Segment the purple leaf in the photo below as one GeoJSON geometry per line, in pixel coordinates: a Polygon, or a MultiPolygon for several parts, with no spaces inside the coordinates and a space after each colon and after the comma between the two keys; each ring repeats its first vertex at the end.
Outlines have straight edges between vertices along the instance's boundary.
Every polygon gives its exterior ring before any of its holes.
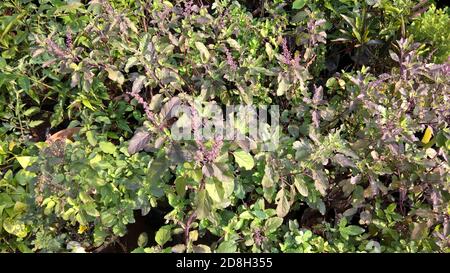
{"type": "Polygon", "coordinates": [[[141,128],[137,130],[135,134],[132,138],[129,143],[128,149],[128,153],[131,155],[136,153],[144,149],[147,145],[149,141],[150,137],[150,133],[141,128]]]}
{"type": "Polygon", "coordinates": [[[177,97],[172,97],[162,108],[160,114],[161,119],[163,120],[167,120],[173,118],[174,116],[175,111],[176,107],[180,105],[181,103],[180,99],[177,97]]]}

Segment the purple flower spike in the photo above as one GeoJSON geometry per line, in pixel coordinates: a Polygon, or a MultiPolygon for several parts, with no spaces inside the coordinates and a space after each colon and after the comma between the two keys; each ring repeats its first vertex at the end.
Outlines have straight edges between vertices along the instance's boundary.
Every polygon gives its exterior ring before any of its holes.
{"type": "Polygon", "coordinates": [[[230,66],[233,71],[236,71],[238,69],[237,65],[234,60],[233,55],[232,57],[231,53],[227,47],[225,45],[225,51],[227,59],[227,62],[229,66],[230,66]]]}
{"type": "Polygon", "coordinates": [[[285,38],[283,38],[282,46],[283,52],[283,63],[287,64],[288,66],[291,63],[292,57],[287,44],[287,39],[285,38]]]}

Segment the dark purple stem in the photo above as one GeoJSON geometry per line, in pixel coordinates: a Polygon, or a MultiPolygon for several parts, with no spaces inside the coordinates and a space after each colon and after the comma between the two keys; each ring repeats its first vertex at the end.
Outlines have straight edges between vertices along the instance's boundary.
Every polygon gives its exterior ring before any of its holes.
{"type": "Polygon", "coordinates": [[[187,246],[189,242],[189,235],[190,227],[193,221],[195,221],[196,217],[196,213],[194,212],[193,212],[188,219],[186,223],[185,230],[184,229],[185,237],[185,245],[187,246]]]}

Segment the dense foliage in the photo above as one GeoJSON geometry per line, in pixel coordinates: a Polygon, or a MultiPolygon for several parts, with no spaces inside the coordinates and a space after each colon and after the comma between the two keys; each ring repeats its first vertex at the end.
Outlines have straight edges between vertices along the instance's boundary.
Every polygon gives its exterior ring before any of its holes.
{"type": "MultiPolygon", "coordinates": [[[[8,0],[0,2],[0,252],[97,252],[115,244],[121,245],[123,251],[144,252],[450,252],[450,167],[449,10],[432,1],[400,0],[191,1],[97,0],[8,0]],[[276,105],[280,107],[279,136],[267,132],[266,139],[280,138],[278,148],[270,152],[249,138],[242,141],[215,139],[178,140],[171,134],[170,127],[190,123],[195,135],[206,113],[199,110],[198,102],[219,105],[276,105]],[[140,234],[133,248],[121,244],[139,215],[160,215],[157,225],[140,234]],[[180,106],[190,106],[193,116],[178,115],[172,110],[180,106]]],[[[251,129],[235,123],[237,130],[244,134],[251,129]]]]}

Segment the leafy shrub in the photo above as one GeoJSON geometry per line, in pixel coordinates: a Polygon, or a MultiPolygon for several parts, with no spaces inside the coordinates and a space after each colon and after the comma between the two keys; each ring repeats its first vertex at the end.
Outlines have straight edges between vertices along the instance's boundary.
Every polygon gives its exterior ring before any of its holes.
{"type": "Polygon", "coordinates": [[[437,9],[433,4],[427,11],[417,18],[412,23],[410,27],[410,31],[417,41],[422,42],[431,46],[431,49],[436,51],[434,54],[433,60],[438,63],[444,63],[448,61],[448,56],[450,56],[450,44],[449,40],[450,36],[450,31],[448,27],[450,20],[449,12],[447,7],[443,9],[437,9]]]}

